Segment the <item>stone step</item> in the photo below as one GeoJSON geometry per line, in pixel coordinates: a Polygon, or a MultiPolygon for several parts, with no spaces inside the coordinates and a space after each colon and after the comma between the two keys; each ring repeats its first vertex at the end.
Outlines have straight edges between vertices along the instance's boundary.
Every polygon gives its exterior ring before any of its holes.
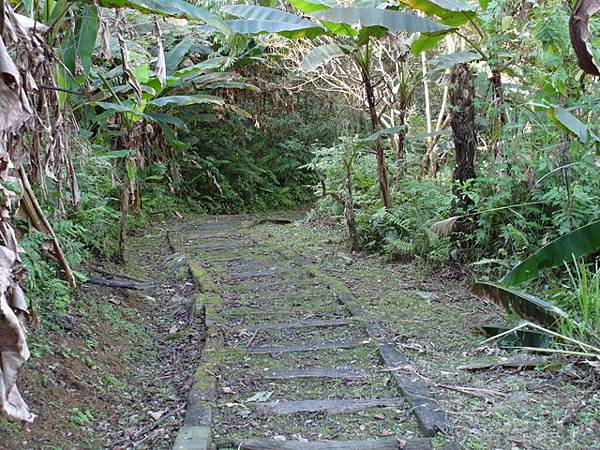
{"type": "Polygon", "coordinates": [[[265,440],[236,440],[216,442],[218,448],[225,448],[251,450],[432,450],[430,439],[412,439],[402,442],[395,438],[383,438],[381,439],[334,441],[287,441],[265,440]]]}
{"type": "Polygon", "coordinates": [[[262,376],[267,379],[284,379],[307,378],[327,378],[351,380],[362,379],[369,377],[367,373],[364,369],[340,369],[318,368],[309,368],[307,369],[284,370],[276,371],[267,371],[263,372],[262,376]]]}
{"type": "Polygon", "coordinates": [[[309,343],[289,345],[269,345],[254,347],[247,347],[245,352],[257,354],[275,354],[280,353],[301,352],[322,350],[335,349],[348,349],[357,347],[365,344],[369,341],[364,341],[352,340],[354,341],[338,342],[331,342],[309,343]]]}
{"type": "Polygon", "coordinates": [[[316,319],[314,320],[307,320],[296,322],[292,322],[288,323],[284,322],[267,322],[250,327],[251,330],[285,330],[301,328],[316,327],[318,328],[323,327],[337,327],[349,325],[353,323],[353,321],[349,319],[316,319]]]}
{"type": "Polygon", "coordinates": [[[285,415],[306,412],[324,412],[329,415],[342,414],[351,413],[368,409],[377,408],[382,408],[399,407],[403,405],[404,399],[400,397],[392,398],[370,399],[343,399],[333,400],[329,399],[286,401],[272,402],[257,404],[256,409],[260,412],[281,415],[285,415]]]}

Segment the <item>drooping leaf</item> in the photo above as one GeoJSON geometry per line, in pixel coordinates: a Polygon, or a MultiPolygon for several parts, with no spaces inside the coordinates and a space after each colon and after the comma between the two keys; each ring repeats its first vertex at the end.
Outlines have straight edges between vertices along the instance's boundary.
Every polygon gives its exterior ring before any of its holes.
{"type": "Polygon", "coordinates": [[[167,71],[167,75],[171,75],[179,66],[183,60],[193,44],[193,39],[190,38],[186,38],[181,41],[165,55],[166,67],[167,71]]]}
{"type": "Polygon", "coordinates": [[[172,125],[179,128],[186,129],[187,127],[186,123],[180,119],[174,116],[166,114],[153,111],[146,113],[150,118],[159,123],[164,123],[172,125]]]}
{"type": "Polygon", "coordinates": [[[318,47],[313,48],[305,57],[299,67],[301,71],[308,72],[316,70],[325,65],[333,59],[343,56],[348,53],[349,49],[336,44],[325,44],[318,47]]]}
{"type": "Polygon", "coordinates": [[[79,15],[75,23],[74,33],[73,38],[67,41],[64,48],[63,61],[65,65],[73,76],[76,77],[78,73],[78,67],[81,67],[84,76],[88,75],[91,69],[91,62],[94,51],[96,47],[96,42],[99,24],[98,9],[95,5],[83,5],[79,15]]]}
{"type": "Polygon", "coordinates": [[[538,276],[541,271],[551,268],[560,266],[568,262],[596,251],[600,248],[600,221],[596,221],[591,223],[561,237],[551,242],[534,253],[516,266],[502,278],[502,283],[508,286],[513,286],[532,279],[538,276]]]}
{"type": "Polygon", "coordinates": [[[573,133],[579,140],[583,144],[587,143],[588,139],[588,127],[576,117],[566,110],[557,106],[556,106],[548,110],[550,118],[558,124],[566,131],[573,133]]]}
{"type": "Polygon", "coordinates": [[[105,102],[95,102],[94,104],[102,108],[107,111],[117,112],[124,113],[130,113],[142,117],[146,115],[143,112],[125,104],[105,102]]]}
{"type": "Polygon", "coordinates": [[[358,8],[351,7],[347,8],[335,8],[318,11],[312,14],[313,17],[330,22],[337,23],[356,25],[364,27],[382,27],[392,31],[413,33],[426,32],[437,32],[449,29],[449,27],[435,22],[429,19],[423,18],[410,13],[403,12],[392,10],[368,8],[358,8]]]}
{"type": "Polygon", "coordinates": [[[497,284],[484,282],[478,282],[472,284],[471,288],[476,295],[488,298],[498,305],[503,307],[508,311],[513,311],[521,317],[548,327],[554,326],[558,320],[568,316],[565,312],[559,308],[551,304],[532,295],[497,284]]]}
{"type": "Polygon", "coordinates": [[[544,111],[553,122],[560,128],[568,133],[571,133],[576,136],[583,144],[587,143],[590,135],[587,125],[582,122],[567,110],[556,105],[551,105],[536,103],[530,103],[530,105],[534,111],[544,111]]]}
{"type": "Polygon", "coordinates": [[[234,16],[239,17],[246,20],[233,20],[225,22],[232,31],[241,34],[279,33],[287,37],[293,38],[306,37],[313,38],[323,33],[324,29],[319,25],[307,19],[302,18],[294,14],[289,13],[272,8],[250,5],[231,5],[223,8],[223,11],[234,16]]]}
{"type": "Polygon", "coordinates": [[[445,70],[451,67],[456,64],[472,62],[481,58],[481,56],[477,53],[469,51],[463,52],[457,52],[443,55],[433,58],[426,63],[431,66],[433,71],[438,71],[445,70]]]}
{"type": "Polygon", "coordinates": [[[459,26],[464,24],[474,17],[476,13],[473,7],[459,0],[400,0],[401,2],[414,9],[420,10],[429,16],[437,16],[443,24],[451,26],[459,26]]]}
{"type": "MultiPolygon", "coordinates": [[[[497,345],[501,348],[522,347],[531,347],[546,348],[550,346],[553,340],[553,338],[549,334],[538,331],[534,331],[521,328],[496,340],[497,345]]],[[[486,324],[477,327],[485,336],[489,338],[511,330],[511,328],[503,326],[491,325],[486,324]]]]}
{"type": "Polygon", "coordinates": [[[230,34],[231,32],[223,22],[212,13],[204,9],[183,0],[99,0],[98,4],[105,7],[120,8],[128,8],[135,9],[144,13],[151,13],[163,15],[203,21],[225,34],[230,34]]]}
{"type": "Polygon", "coordinates": [[[411,52],[416,55],[420,54],[424,51],[428,51],[434,48],[445,38],[448,33],[446,30],[445,32],[431,33],[424,33],[420,35],[417,39],[412,42],[411,47],[411,52]]]}
{"type": "Polygon", "coordinates": [[[148,104],[159,107],[172,106],[188,106],[198,104],[210,104],[222,106],[226,102],[220,97],[209,95],[178,95],[174,96],[168,96],[162,97],[149,101],[148,104]]]}
{"type": "Polygon", "coordinates": [[[171,85],[176,83],[179,79],[183,77],[187,77],[193,75],[205,73],[211,70],[219,69],[227,62],[228,58],[224,57],[214,57],[206,60],[200,63],[187,67],[182,68],[174,72],[169,76],[167,85],[171,85]]]}
{"type": "Polygon", "coordinates": [[[328,9],[336,6],[336,2],[332,0],[289,0],[289,3],[295,8],[305,13],[311,13],[325,9],[328,9]]]}
{"type": "Polygon", "coordinates": [[[369,135],[362,140],[368,142],[374,142],[383,136],[392,136],[398,134],[402,130],[406,128],[405,126],[396,126],[398,127],[393,127],[382,129],[376,132],[369,135]]]}

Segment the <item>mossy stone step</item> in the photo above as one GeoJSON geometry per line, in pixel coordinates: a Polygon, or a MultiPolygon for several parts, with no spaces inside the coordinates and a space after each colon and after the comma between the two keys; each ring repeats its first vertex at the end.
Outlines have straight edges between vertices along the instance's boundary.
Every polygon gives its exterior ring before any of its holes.
{"type": "Polygon", "coordinates": [[[324,368],[306,368],[308,369],[277,370],[265,371],[262,376],[267,379],[278,379],[280,380],[302,378],[325,378],[349,380],[355,380],[367,378],[368,376],[367,372],[363,369],[349,368],[338,369],[324,368]]]}
{"type": "Polygon", "coordinates": [[[386,438],[382,439],[335,441],[295,441],[257,440],[241,440],[217,442],[217,448],[245,449],[246,450],[431,450],[432,447],[429,439],[412,439],[402,443],[398,440],[394,438],[386,438]]]}
{"type": "Polygon", "coordinates": [[[329,415],[344,414],[375,408],[387,408],[400,407],[404,404],[404,399],[400,397],[395,397],[391,398],[363,399],[322,399],[312,400],[282,401],[257,404],[256,408],[258,412],[282,415],[293,414],[307,412],[324,412],[329,415]]]}

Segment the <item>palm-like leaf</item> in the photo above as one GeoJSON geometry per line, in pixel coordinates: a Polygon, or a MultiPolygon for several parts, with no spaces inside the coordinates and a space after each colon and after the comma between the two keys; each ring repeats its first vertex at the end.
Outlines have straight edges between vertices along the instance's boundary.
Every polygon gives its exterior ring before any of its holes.
{"type": "Polygon", "coordinates": [[[312,16],[325,21],[341,24],[357,25],[363,27],[381,27],[392,31],[413,33],[430,32],[438,32],[450,29],[446,26],[428,19],[419,17],[414,14],[392,10],[369,8],[358,8],[350,7],[348,8],[338,8],[326,9],[313,13],[312,16]]]}

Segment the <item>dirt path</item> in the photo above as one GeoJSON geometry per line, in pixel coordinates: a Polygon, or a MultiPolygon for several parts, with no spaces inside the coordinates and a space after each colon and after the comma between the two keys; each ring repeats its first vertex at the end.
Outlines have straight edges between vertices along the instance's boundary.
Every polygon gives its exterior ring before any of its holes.
{"type": "Polygon", "coordinates": [[[583,449],[598,448],[598,396],[593,396],[592,415],[565,426],[561,421],[585,393],[574,378],[557,376],[547,371],[524,371],[522,367],[473,372],[460,367],[487,356],[475,348],[482,339],[471,329],[475,324],[503,320],[503,312],[469,295],[466,286],[419,270],[417,265],[386,266],[368,258],[350,259],[344,253],[339,233],[297,224],[285,225],[258,221],[259,217],[213,217],[180,226],[169,234],[174,251],[185,254],[202,294],[197,301],[206,307],[207,342],[188,402],[185,425],[180,431],[174,449],[234,448],[259,449],[309,449],[468,448],[472,449],[513,448],[583,449]]]}
{"type": "Polygon", "coordinates": [[[396,348],[389,337],[375,322],[368,320],[360,306],[343,283],[320,272],[319,267],[301,254],[286,251],[278,242],[258,241],[252,238],[252,223],[236,218],[220,218],[171,235],[173,245],[191,258],[192,271],[206,297],[206,320],[210,327],[204,362],[196,374],[196,383],[191,394],[197,403],[188,411],[185,428],[181,431],[175,449],[210,448],[210,442],[220,448],[305,448],[384,449],[393,448],[422,449],[431,448],[429,438],[448,429],[444,414],[427,387],[409,373],[410,363],[396,348]],[[200,263],[208,267],[207,273],[200,263]]]}

